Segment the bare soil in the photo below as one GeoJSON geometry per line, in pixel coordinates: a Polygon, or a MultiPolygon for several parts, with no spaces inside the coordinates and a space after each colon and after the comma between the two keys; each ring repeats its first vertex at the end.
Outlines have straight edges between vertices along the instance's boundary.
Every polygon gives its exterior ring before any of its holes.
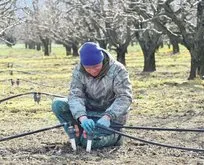
{"type": "MultiPolygon", "coordinates": [[[[130,164],[128,163],[135,164],[181,164],[204,165],[204,153],[199,153],[166,148],[150,145],[126,138],[124,138],[124,144],[119,147],[110,147],[98,150],[94,150],[90,153],[87,153],[84,148],[78,147],[77,152],[73,152],[69,143],[68,139],[62,128],[49,131],[3,142],[0,143],[0,164],[130,164]]],[[[203,101],[195,100],[190,99],[191,103],[187,104],[186,111],[176,111],[168,113],[162,113],[157,115],[149,114],[135,114],[131,111],[128,123],[129,125],[162,127],[177,128],[204,128],[203,124],[204,120],[203,101]],[[201,107],[196,109],[191,108],[192,101],[196,102],[201,107]]],[[[156,131],[132,130],[124,130],[125,133],[141,138],[152,141],[155,141],[167,144],[196,148],[204,148],[204,137],[203,133],[166,132],[156,131]]],[[[2,137],[21,132],[38,129],[56,124],[53,120],[43,119],[33,119],[33,112],[31,113],[26,112],[15,118],[16,114],[17,113],[9,112],[9,117],[6,117],[0,121],[1,127],[1,137],[2,137]]],[[[138,100],[138,108],[143,105],[138,100]]],[[[187,96],[179,96],[183,98],[187,96]]],[[[43,105],[35,105],[39,107],[43,105]]],[[[1,106],[1,111],[4,111],[1,106]]]]}
{"type": "MultiPolygon", "coordinates": [[[[3,142],[0,142],[0,164],[5,164],[14,165],[18,164],[23,165],[31,164],[56,165],[83,165],[88,164],[93,165],[98,164],[109,165],[113,164],[156,165],[164,165],[168,164],[182,165],[186,164],[193,165],[204,165],[204,152],[194,152],[160,147],[125,138],[122,146],[115,146],[102,149],[94,150],[90,153],[87,153],[84,148],[78,146],[76,152],[72,151],[69,141],[62,128],[59,128],[40,133],[19,138],[3,142]]],[[[166,70],[163,64],[157,66],[158,71],[154,73],[148,74],[141,73],[141,66],[135,66],[127,62],[134,93],[134,101],[131,108],[127,125],[176,128],[204,128],[204,84],[202,80],[187,81],[188,72],[189,65],[185,61],[183,65],[176,64],[174,65],[166,64],[166,70]],[[179,66],[182,70],[175,70],[175,66],[179,66]]],[[[26,97],[17,98],[0,104],[0,138],[20,133],[39,129],[57,124],[57,120],[51,111],[51,103],[52,97],[43,97],[39,105],[33,102],[32,96],[24,96],[26,97]]],[[[71,71],[73,63],[69,69],[66,64],[70,64],[70,58],[60,59],[45,59],[41,64],[38,56],[32,61],[28,61],[33,59],[18,60],[19,70],[24,70],[35,71],[40,75],[26,75],[22,78],[38,83],[45,83],[55,86],[55,88],[45,87],[46,86],[37,87],[37,85],[22,83],[20,87],[11,87],[10,84],[0,83],[4,85],[4,92],[1,92],[1,99],[11,95],[29,91],[38,91],[67,95],[67,89],[65,87],[70,78],[71,71]]],[[[147,140],[178,146],[204,149],[204,133],[169,132],[159,131],[129,130],[125,129],[124,132],[133,136],[147,140]]],[[[6,78],[5,73],[0,73],[1,79],[6,78]]],[[[19,77],[20,73],[13,77],[14,79],[19,77]]],[[[137,57],[141,59],[140,64],[143,60],[143,57],[137,57]]],[[[1,65],[2,69],[6,62],[1,65]]],[[[166,57],[160,57],[165,59],[166,57]]]]}

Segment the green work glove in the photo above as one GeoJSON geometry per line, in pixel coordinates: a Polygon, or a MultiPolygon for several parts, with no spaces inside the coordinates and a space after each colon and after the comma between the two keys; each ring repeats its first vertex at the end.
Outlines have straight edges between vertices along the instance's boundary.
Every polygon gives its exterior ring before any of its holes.
{"type": "Polygon", "coordinates": [[[85,116],[83,116],[79,118],[79,120],[81,123],[82,128],[84,129],[86,133],[90,134],[91,132],[92,134],[95,128],[95,124],[93,120],[91,119],[89,119],[85,116]]]}
{"type": "Polygon", "coordinates": [[[110,117],[106,115],[105,115],[99,119],[96,124],[97,125],[105,126],[106,127],[110,127],[110,117]]]}

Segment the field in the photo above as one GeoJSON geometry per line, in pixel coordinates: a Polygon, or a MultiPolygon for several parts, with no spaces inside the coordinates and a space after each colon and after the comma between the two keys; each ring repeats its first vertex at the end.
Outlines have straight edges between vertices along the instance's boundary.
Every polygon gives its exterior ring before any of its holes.
{"type": "MultiPolygon", "coordinates": [[[[178,128],[204,128],[204,81],[198,78],[190,81],[187,80],[190,68],[190,57],[188,51],[181,46],[181,54],[172,55],[171,50],[166,47],[159,50],[156,55],[156,61],[157,71],[153,73],[143,73],[143,56],[141,51],[137,45],[133,47],[129,47],[126,59],[131,81],[133,87],[134,99],[131,108],[127,125],[178,128]]],[[[77,152],[72,151],[67,137],[61,128],[2,142],[0,142],[0,164],[37,164],[64,164],[80,165],[87,164],[101,164],[106,165],[113,164],[156,165],[177,164],[204,165],[204,153],[179,150],[160,147],[125,138],[123,146],[119,147],[111,147],[100,150],[94,150],[90,153],[86,153],[85,149],[78,147],[77,152]]],[[[64,48],[56,45],[53,46],[52,56],[47,57],[43,57],[43,53],[33,50],[27,50],[20,44],[10,49],[4,45],[0,45],[0,100],[13,95],[29,92],[45,92],[65,96],[68,94],[71,75],[74,66],[79,61],[78,57],[66,56],[64,48]],[[14,82],[14,86],[11,85],[11,78],[14,82]],[[18,78],[20,83],[16,84],[18,78]]],[[[34,102],[32,95],[27,95],[0,103],[0,138],[25,132],[32,131],[46,127],[56,125],[58,122],[53,114],[51,110],[52,96],[42,96],[40,103],[34,102]]],[[[203,133],[170,132],[156,131],[132,130],[125,130],[125,133],[130,134],[136,137],[152,141],[179,146],[204,149],[204,137],[203,133]]]]}

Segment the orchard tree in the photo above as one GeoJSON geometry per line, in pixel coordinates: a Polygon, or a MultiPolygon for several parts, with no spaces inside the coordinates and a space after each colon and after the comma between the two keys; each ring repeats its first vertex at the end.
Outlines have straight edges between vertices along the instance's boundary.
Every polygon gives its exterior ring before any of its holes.
{"type": "Polygon", "coordinates": [[[127,4],[120,0],[110,1],[112,0],[102,0],[98,1],[88,0],[80,0],[79,6],[78,9],[83,14],[79,15],[79,20],[80,20],[87,25],[88,29],[87,33],[90,35],[85,34],[86,38],[90,36],[90,40],[94,40],[99,42],[100,43],[102,47],[106,48],[107,44],[114,50],[116,51],[117,55],[117,60],[125,65],[126,65],[125,58],[125,56],[127,52],[127,48],[129,45],[131,41],[134,36],[134,28],[132,23],[133,19],[132,16],[127,16],[127,13],[125,12],[126,6],[127,4]]]}
{"type": "MultiPolygon", "coordinates": [[[[171,19],[174,24],[176,24],[179,30],[179,34],[176,38],[181,38],[181,43],[189,50],[191,57],[191,63],[190,74],[188,79],[193,79],[195,78],[197,73],[199,73],[202,78],[204,74],[203,52],[204,44],[204,40],[203,36],[204,32],[204,0],[200,1],[194,0],[183,0],[179,1],[179,2],[174,0],[167,0],[163,3],[163,7],[165,11],[165,14],[171,19]],[[177,4],[176,8],[175,4],[177,4]]],[[[176,36],[175,34],[174,37],[176,36]]]]}
{"type": "Polygon", "coordinates": [[[135,16],[139,16],[139,22],[136,18],[133,24],[136,30],[135,29],[135,34],[138,41],[142,50],[144,57],[144,66],[143,71],[146,72],[152,72],[156,70],[155,55],[156,51],[160,45],[162,41],[162,36],[163,32],[158,28],[156,24],[153,23],[153,20],[158,17],[157,16],[161,9],[159,6],[159,1],[150,2],[150,1],[145,0],[141,1],[131,0],[127,2],[129,4],[127,9],[126,11],[132,15],[135,16]]]}
{"type": "Polygon", "coordinates": [[[39,50],[41,49],[41,45],[42,43],[44,54],[45,56],[49,56],[51,52],[51,39],[49,35],[50,33],[49,28],[47,28],[47,21],[50,15],[49,15],[45,9],[45,3],[42,3],[42,1],[36,0],[32,0],[32,1],[31,5],[26,7],[24,11],[24,14],[26,18],[25,22],[21,26],[23,33],[21,36],[24,40],[26,45],[26,47],[39,50]]]}
{"type": "Polygon", "coordinates": [[[18,8],[16,5],[16,0],[1,0],[0,3],[0,36],[0,40],[4,41],[7,44],[11,46],[15,43],[15,39],[12,35],[11,33],[13,28],[17,25],[21,23],[23,18],[18,18],[16,15],[19,10],[21,10],[21,8],[18,8]]]}
{"type": "MultiPolygon", "coordinates": [[[[132,11],[134,11],[138,14],[142,16],[142,22],[149,22],[154,23],[153,30],[161,32],[169,36],[170,40],[176,45],[179,43],[183,44],[189,51],[191,56],[191,65],[190,74],[188,79],[194,79],[198,70],[200,75],[202,78],[203,72],[203,67],[204,63],[202,62],[203,58],[202,50],[203,48],[203,29],[204,31],[203,24],[203,4],[204,0],[200,1],[194,0],[160,0],[156,2],[153,0],[143,0],[143,3],[139,2],[135,0],[130,1],[132,11]],[[150,7],[151,5],[151,10],[146,9],[149,3],[150,7]]],[[[145,39],[146,43],[148,41],[145,39]]],[[[138,26],[140,25],[135,24],[138,26]]]]}
{"type": "Polygon", "coordinates": [[[127,17],[124,11],[125,7],[125,3],[123,3],[119,0],[113,2],[113,1],[102,0],[98,1],[88,0],[68,0],[62,1],[56,0],[52,0],[48,2],[46,4],[49,13],[52,13],[52,16],[46,25],[42,26],[43,29],[49,28],[51,33],[49,34],[52,38],[65,45],[69,47],[77,44],[82,43],[86,41],[97,41],[103,48],[107,48],[107,45],[113,49],[117,52],[117,60],[125,65],[125,55],[127,51],[127,48],[134,34],[132,30],[132,17],[127,17]]]}

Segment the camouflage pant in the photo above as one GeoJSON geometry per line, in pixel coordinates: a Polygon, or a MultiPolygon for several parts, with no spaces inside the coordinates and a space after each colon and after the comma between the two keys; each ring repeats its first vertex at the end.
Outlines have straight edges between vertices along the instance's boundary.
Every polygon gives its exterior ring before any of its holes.
{"type": "MultiPolygon", "coordinates": [[[[80,145],[84,147],[86,147],[87,140],[83,135],[83,130],[79,123],[74,119],[69,108],[68,102],[67,98],[55,98],[53,101],[52,106],[52,110],[60,122],[61,123],[68,123],[68,125],[74,125],[78,127],[79,129],[78,137],[76,137],[76,141],[78,145],[80,145]]],[[[113,133],[111,133],[100,129],[95,131],[94,136],[92,142],[92,148],[99,148],[111,146],[116,145],[120,145],[122,140],[120,135],[113,133]]],[[[92,119],[96,122],[102,115],[102,113],[93,112],[87,111],[87,113],[88,117],[92,119]]],[[[64,129],[68,136],[68,126],[64,126],[64,129]]],[[[111,125],[113,124],[111,121],[111,125]]]]}

